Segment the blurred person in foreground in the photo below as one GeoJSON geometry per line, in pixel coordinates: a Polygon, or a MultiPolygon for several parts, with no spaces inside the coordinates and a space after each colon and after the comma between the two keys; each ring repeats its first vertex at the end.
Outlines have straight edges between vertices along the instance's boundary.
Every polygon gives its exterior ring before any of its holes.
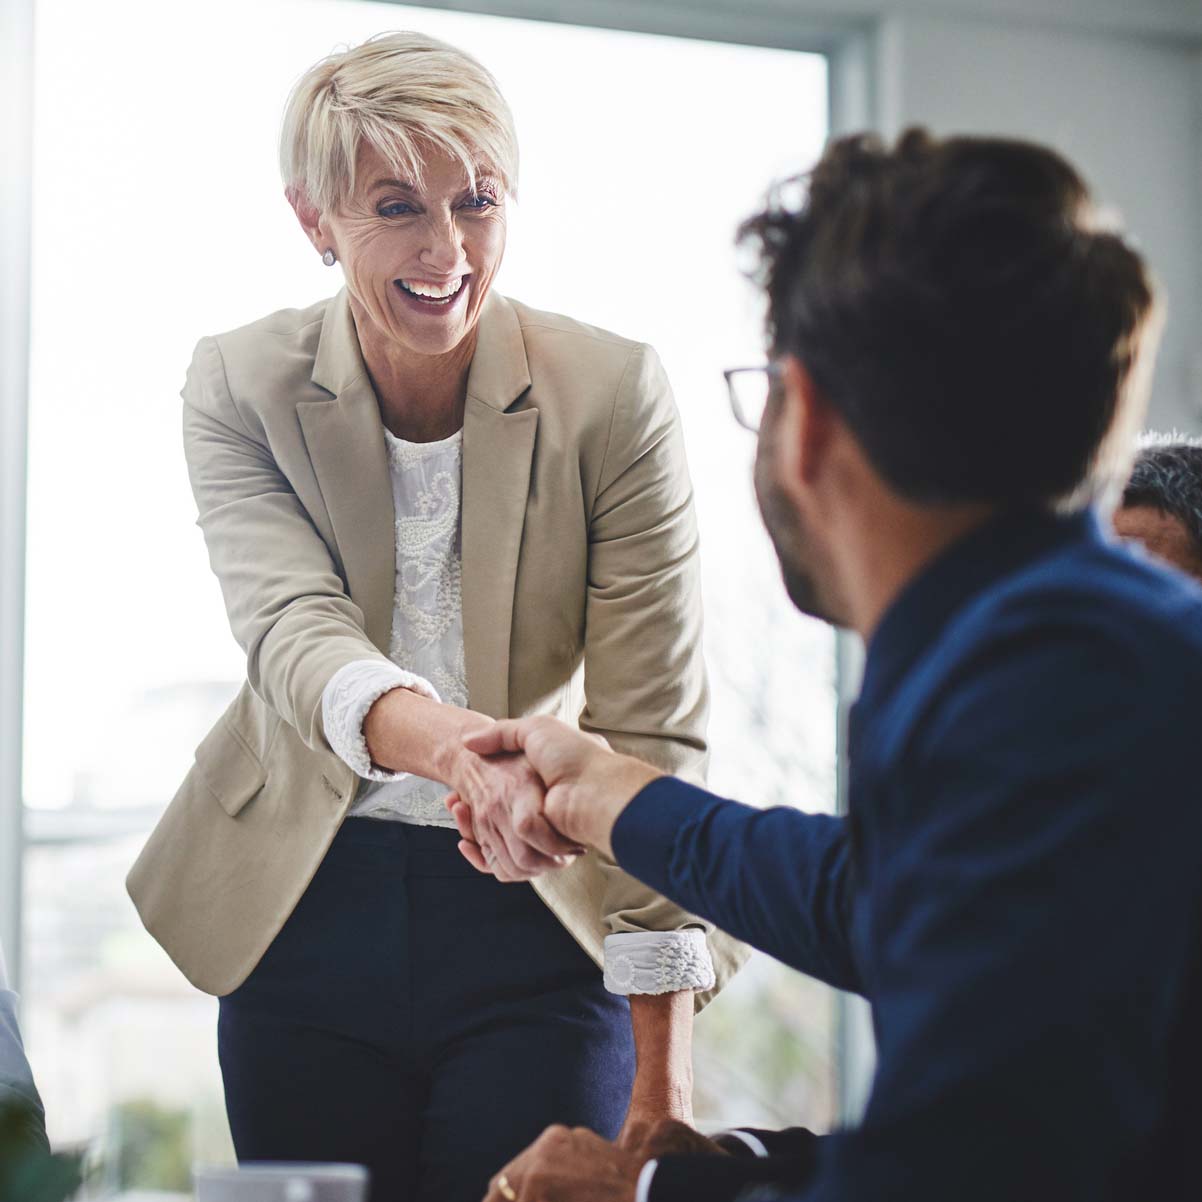
{"type": "Polygon", "coordinates": [[[1123,539],[1141,544],[1155,557],[1202,582],[1202,442],[1176,433],[1147,435],[1142,439],[1131,475],[1113,519],[1115,530],[1123,539]]]}
{"type": "Polygon", "coordinates": [[[613,1136],[659,1117],[691,1118],[693,1013],[741,962],[743,949],[600,858],[560,838],[542,818],[543,784],[521,755],[487,760],[464,748],[463,737],[505,717],[555,713],[672,772],[704,778],[708,692],[702,654],[698,540],[680,420],[665,373],[651,347],[502,296],[495,288],[519,167],[513,116],[492,75],[469,54],[419,33],[390,33],[328,56],[302,73],[287,103],[280,146],[284,189],[313,254],[343,275],[337,295],[199,341],[183,392],[184,449],[205,543],[248,671],[243,688],[197,749],[195,762],[131,872],[128,886],[146,926],[195,986],[220,997],[218,1047],[233,1142],[240,1159],[353,1161],[369,1166],[376,1202],[477,1202],[492,1170],[555,1120],[586,1124],[613,1136]],[[462,859],[444,799],[453,788],[474,797],[482,849],[497,878],[480,876],[462,859]]]}
{"type": "Polygon", "coordinates": [[[79,1159],[72,1155],[51,1155],[46,1131],[44,1110],[25,1051],[17,1020],[17,995],[10,989],[3,949],[0,945],[0,1198],[5,1202],[60,1202],[74,1193],[80,1182],[79,1159]]]}
{"type": "MultiPolygon", "coordinates": [[[[635,1149],[611,1146],[589,1132],[555,1127],[495,1177],[488,1202],[713,1200],[774,1178],[781,1196],[831,1201],[1128,1202],[1198,1196],[1202,1006],[1202,807],[1197,803],[1197,711],[1202,689],[1202,601],[1193,585],[1132,555],[1104,533],[1093,503],[1112,496],[1127,476],[1150,376],[1159,311],[1145,266],[1119,235],[1095,228],[1087,185],[1061,156],[1035,145],[984,138],[936,139],[915,129],[888,148],[871,136],[834,141],[812,173],[801,205],[779,200],[745,226],[768,297],[771,387],[759,425],[756,489],[790,596],[799,609],[860,633],[868,645],[862,691],[850,719],[850,792],[847,818],[752,808],[713,796],[545,718],[504,724],[468,741],[477,753],[526,754],[547,785],[546,816],[566,837],[603,850],[638,878],[786,963],[871,1001],[878,1062],[861,1124],[795,1147],[785,1163],[734,1160],[693,1132],[667,1123],[635,1149]]],[[[468,854],[480,869],[468,799],[452,802],[468,854]]]]}
{"type": "Polygon", "coordinates": [[[43,1105],[34,1081],[17,1021],[18,996],[9,987],[7,965],[0,945],[0,1114],[7,1114],[5,1150],[10,1153],[19,1148],[49,1152],[43,1105]]]}

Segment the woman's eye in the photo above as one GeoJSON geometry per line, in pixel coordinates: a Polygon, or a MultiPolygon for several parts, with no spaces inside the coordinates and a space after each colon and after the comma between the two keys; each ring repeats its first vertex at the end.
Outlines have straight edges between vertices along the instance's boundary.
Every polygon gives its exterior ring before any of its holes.
{"type": "Polygon", "coordinates": [[[409,212],[413,212],[412,207],[402,202],[393,202],[380,207],[378,211],[381,216],[389,217],[394,216],[399,216],[409,212]]]}
{"type": "Polygon", "coordinates": [[[465,207],[477,209],[482,209],[495,206],[497,202],[493,197],[486,194],[479,194],[468,199],[465,203],[465,207]]]}

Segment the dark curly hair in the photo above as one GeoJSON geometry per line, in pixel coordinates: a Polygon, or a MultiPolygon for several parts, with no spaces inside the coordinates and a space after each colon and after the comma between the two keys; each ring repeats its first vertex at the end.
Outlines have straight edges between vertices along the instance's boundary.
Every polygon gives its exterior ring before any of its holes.
{"type": "Polygon", "coordinates": [[[1154,289],[1141,257],[1117,234],[1088,229],[1090,191],[1072,166],[1055,152],[1032,143],[984,137],[934,138],[922,129],[909,129],[889,148],[873,134],[834,139],[812,171],[775,188],[765,210],[740,227],[739,245],[756,253],[751,276],[767,290],[769,338],[776,354],[792,353],[803,363],[826,400],[840,413],[880,476],[899,494],[920,503],[1062,504],[1088,486],[1128,390],[1126,385],[1154,303],[1154,289]]]}

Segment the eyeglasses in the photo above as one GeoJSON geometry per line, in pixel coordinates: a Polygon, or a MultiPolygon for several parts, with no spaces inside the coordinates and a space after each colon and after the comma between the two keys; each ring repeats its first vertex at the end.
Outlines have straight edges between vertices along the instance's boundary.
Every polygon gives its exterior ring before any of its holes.
{"type": "Polygon", "coordinates": [[[773,381],[780,377],[780,368],[776,363],[761,366],[726,369],[723,373],[727,385],[731,407],[736,421],[744,428],[754,433],[758,433],[772,388],[773,381]]]}

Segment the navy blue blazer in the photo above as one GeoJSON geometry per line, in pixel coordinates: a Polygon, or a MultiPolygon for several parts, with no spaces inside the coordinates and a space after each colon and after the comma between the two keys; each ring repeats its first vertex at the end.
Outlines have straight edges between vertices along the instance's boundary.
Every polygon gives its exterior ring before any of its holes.
{"type": "Polygon", "coordinates": [[[877,1071],[861,1126],[820,1139],[814,1173],[791,1193],[812,1202],[907,1199],[988,1202],[1151,1200],[1202,1196],[1202,974],[1202,757],[1202,591],[1108,540],[1091,513],[1063,519],[1027,513],[1001,516],[955,545],[902,591],[870,641],[861,697],[851,715],[849,816],[845,819],[777,808],[761,811],[720,799],[669,777],[652,783],[622,813],[612,838],[620,866],[684,906],[799,970],[870,999],[878,1050],[877,1071]]]}

